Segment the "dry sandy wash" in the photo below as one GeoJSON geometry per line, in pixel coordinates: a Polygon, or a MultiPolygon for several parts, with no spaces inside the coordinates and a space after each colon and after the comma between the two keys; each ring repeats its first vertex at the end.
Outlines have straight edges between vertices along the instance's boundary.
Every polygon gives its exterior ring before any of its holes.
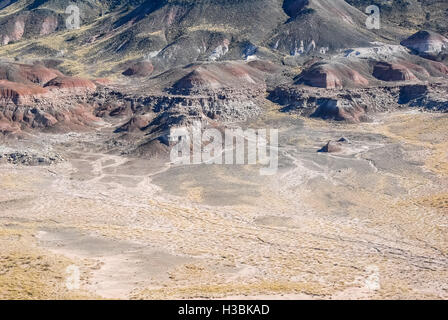
{"type": "Polygon", "coordinates": [[[159,160],[137,159],[102,152],[101,146],[110,129],[106,127],[93,133],[54,135],[42,135],[21,143],[31,148],[45,148],[61,154],[65,161],[48,166],[23,166],[4,162],[0,164],[0,299],[145,298],[299,298],[303,299],[422,298],[448,299],[448,114],[403,112],[377,116],[374,122],[352,125],[313,120],[274,113],[260,120],[253,127],[280,127],[280,168],[276,176],[260,176],[257,166],[171,166],[159,160]],[[339,153],[317,153],[327,141],[342,138],[349,141],[339,153]],[[69,265],[80,269],[80,289],[69,290],[66,285],[69,265]]]}

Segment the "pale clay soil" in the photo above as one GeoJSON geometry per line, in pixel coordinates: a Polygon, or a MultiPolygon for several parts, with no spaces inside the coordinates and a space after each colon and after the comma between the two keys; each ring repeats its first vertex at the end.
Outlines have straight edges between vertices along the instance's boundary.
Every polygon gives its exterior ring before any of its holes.
{"type": "MultiPolygon", "coordinates": [[[[350,125],[279,116],[268,125],[280,128],[280,168],[276,176],[260,176],[256,166],[198,166],[172,167],[158,160],[136,159],[99,152],[100,136],[87,133],[68,137],[64,135],[38,139],[63,152],[66,161],[50,166],[24,166],[0,163],[0,298],[76,299],[81,298],[156,299],[178,298],[297,299],[363,299],[448,298],[448,115],[403,112],[378,116],[373,123],[350,125]],[[352,142],[343,152],[335,154],[316,153],[328,140],[346,137],[352,142]],[[80,289],[69,290],[66,286],[67,277],[66,268],[73,265],[80,269],[80,289]],[[70,147],[63,147],[58,140],[72,142],[70,147]]],[[[259,126],[267,125],[260,119],[259,126]]]]}

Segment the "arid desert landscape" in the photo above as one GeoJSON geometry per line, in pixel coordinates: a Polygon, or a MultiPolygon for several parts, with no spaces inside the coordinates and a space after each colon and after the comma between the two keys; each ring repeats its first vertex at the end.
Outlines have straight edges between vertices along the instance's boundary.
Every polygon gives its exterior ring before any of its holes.
{"type": "Polygon", "coordinates": [[[33,148],[51,150],[65,160],[50,166],[27,166],[5,163],[1,164],[1,276],[2,298],[211,298],[264,296],[279,298],[447,298],[447,253],[448,199],[447,116],[409,111],[379,116],[374,122],[360,125],[327,124],[320,120],[280,117],[273,120],[281,126],[280,169],[276,176],[263,178],[250,166],[222,166],[218,165],[170,166],[163,162],[104,153],[101,147],[108,128],[99,128],[97,132],[80,135],[66,134],[36,137],[33,148]],[[344,136],[350,141],[338,155],[316,153],[324,141],[344,136]],[[82,276],[79,290],[68,290],[65,285],[66,268],[72,265],[79,266],[82,276]],[[379,287],[370,288],[368,284],[373,271],[378,273],[379,287]]]}
{"type": "MultiPolygon", "coordinates": [[[[79,27],[67,28],[67,1],[0,1],[0,236],[0,299],[439,299],[448,299],[448,45],[446,21],[438,14],[448,6],[444,1],[421,2],[409,1],[409,6],[377,3],[383,16],[381,28],[370,29],[365,26],[367,1],[291,0],[211,1],[78,1],[81,18],[79,27]],[[190,134],[194,123],[218,132],[237,127],[243,130],[276,129],[279,142],[269,148],[279,156],[274,174],[260,174],[263,164],[176,163],[173,158],[172,128],[185,128],[190,134]]],[[[213,140],[199,141],[200,147],[210,146],[213,140]]],[[[244,137],[247,149],[251,139],[244,137]]]]}

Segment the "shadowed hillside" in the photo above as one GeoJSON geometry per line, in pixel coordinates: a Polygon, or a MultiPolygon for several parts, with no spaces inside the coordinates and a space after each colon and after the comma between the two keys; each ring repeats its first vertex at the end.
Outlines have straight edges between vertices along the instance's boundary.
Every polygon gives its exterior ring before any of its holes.
{"type": "Polygon", "coordinates": [[[401,40],[409,31],[385,23],[381,30],[367,30],[365,26],[366,14],[341,0],[284,0],[207,0],[193,1],[171,0],[149,1],[139,0],[129,1],[117,0],[103,1],[85,0],[76,2],[80,13],[80,29],[68,30],[65,23],[72,13],[64,13],[70,1],[22,0],[5,5],[0,14],[0,53],[22,60],[42,56],[62,59],[64,71],[75,74],[91,74],[104,75],[122,72],[123,63],[140,59],[151,60],[156,73],[197,61],[236,60],[257,57],[279,62],[291,57],[308,56],[324,56],[345,48],[367,46],[373,41],[391,42],[401,40]]]}

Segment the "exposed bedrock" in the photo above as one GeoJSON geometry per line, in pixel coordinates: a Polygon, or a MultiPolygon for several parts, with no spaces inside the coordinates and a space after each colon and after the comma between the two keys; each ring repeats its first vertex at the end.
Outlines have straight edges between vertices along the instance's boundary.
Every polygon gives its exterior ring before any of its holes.
{"type": "Polygon", "coordinates": [[[74,89],[84,91],[95,90],[96,86],[94,82],[90,80],[82,78],[74,77],[61,76],[51,80],[45,84],[45,87],[52,88],[63,89],[67,89],[69,90],[74,89]]]}
{"type": "Polygon", "coordinates": [[[122,74],[126,76],[145,77],[151,75],[154,70],[154,67],[151,62],[147,61],[142,61],[131,64],[122,74]]]}
{"type": "Polygon", "coordinates": [[[25,84],[30,83],[34,83],[40,85],[44,85],[51,80],[57,77],[64,76],[61,72],[55,69],[48,68],[40,64],[29,65],[25,64],[13,63],[0,63],[0,80],[7,80],[11,81],[25,84]]]}
{"type": "Polygon", "coordinates": [[[91,81],[87,79],[64,76],[60,71],[39,65],[12,64],[2,63],[0,67],[0,132],[6,134],[16,134],[33,129],[45,130],[54,128],[61,131],[78,130],[90,125],[98,119],[93,115],[94,105],[89,99],[96,89],[96,85],[91,81]]]}
{"type": "Polygon", "coordinates": [[[177,81],[169,91],[174,94],[179,94],[194,95],[230,93],[245,92],[252,92],[251,95],[258,95],[266,91],[265,77],[265,73],[270,71],[269,64],[263,65],[262,63],[254,64],[248,64],[240,62],[227,62],[221,63],[206,64],[193,66],[188,74],[177,81]],[[262,71],[263,67],[267,70],[264,72],[262,71]]]}
{"type": "Polygon", "coordinates": [[[167,130],[171,126],[189,125],[196,119],[225,122],[244,121],[258,116],[262,112],[261,104],[265,101],[266,85],[266,74],[279,70],[273,63],[254,62],[237,62],[209,64],[194,66],[164,92],[158,91],[147,95],[144,89],[131,93],[127,88],[110,86],[104,81],[65,76],[58,71],[40,65],[6,64],[1,65],[0,79],[0,109],[3,133],[9,133],[31,129],[47,129],[55,127],[69,129],[81,126],[87,126],[99,117],[118,117],[126,119],[116,132],[130,132],[167,130]]]}
{"type": "Polygon", "coordinates": [[[440,81],[440,78],[447,78],[448,74],[448,68],[444,63],[427,59],[409,54],[402,46],[390,46],[385,45],[372,48],[363,48],[351,49],[337,56],[332,60],[324,60],[316,62],[312,60],[308,63],[303,64],[305,68],[300,75],[295,78],[295,84],[319,88],[331,89],[352,88],[379,87],[386,85],[391,82],[415,82],[413,83],[428,81],[432,82],[440,81]]]}
{"type": "Polygon", "coordinates": [[[345,65],[338,63],[326,64],[316,63],[302,73],[296,83],[303,83],[310,86],[315,87],[331,89],[347,87],[347,86],[356,87],[363,87],[369,84],[368,80],[358,72],[345,65]]]}
{"type": "Polygon", "coordinates": [[[399,101],[397,101],[401,104],[405,104],[408,103],[413,100],[426,96],[428,92],[428,86],[426,85],[408,85],[400,88],[400,92],[399,101]]]}
{"type": "Polygon", "coordinates": [[[278,71],[279,67],[269,62],[259,61],[253,61],[248,63],[242,62],[209,63],[189,66],[183,70],[184,76],[173,81],[172,85],[166,89],[165,93],[156,93],[152,95],[136,95],[127,97],[133,106],[133,117],[118,130],[122,131],[151,130],[167,129],[168,126],[176,125],[177,126],[190,124],[195,119],[202,119],[206,121],[217,121],[224,122],[244,121],[257,117],[262,111],[261,105],[264,101],[266,90],[266,74],[278,71]],[[152,113],[156,116],[146,116],[147,113],[152,113]]]}
{"type": "Polygon", "coordinates": [[[411,107],[423,108],[427,110],[442,112],[448,112],[448,100],[446,94],[447,86],[435,84],[424,84],[420,85],[409,85],[400,87],[399,104],[405,104],[411,107]]]}
{"type": "Polygon", "coordinates": [[[284,107],[280,111],[299,114],[305,116],[317,117],[328,120],[355,122],[367,121],[369,113],[385,111],[399,106],[397,102],[399,93],[399,88],[388,88],[385,90],[379,88],[375,89],[370,88],[368,89],[343,89],[336,91],[331,91],[320,89],[301,87],[297,87],[281,86],[272,91],[268,98],[284,107]]]}
{"type": "Polygon", "coordinates": [[[78,103],[73,99],[72,101],[66,101],[60,105],[54,104],[48,101],[36,100],[37,103],[32,105],[21,105],[19,106],[12,104],[0,107],[0,132],[6,134],[20,133],[31,129],[48,130],[54,129],[61,132],[75,130],[82,130],[87,127],[92,125],[93,122],[99,120],[94,116],[92,107],[86,104],[78,103]],[[43,106],[38,104],[43,102],[43,106]]]}
{"type": "Polygon", "coordinates": [[[417,77],[415,76],[409,68],[402,64],[382,62],[378,62],[374,67],[373,76],[380,80],[385,81],[416,81],[417,77]]]}
{"type": "Polygon", "coordinates": [[[357,88],[336,90],[329,90],[296,86],[280,86],[273,90],[268,97],[270,100],[283,106],[281,111],[330,120],[353,122],[369,121],[369,115],[378,112],[383,112],[405,107],[415,107],[445,112],[448,112],[448,100],[445,93],[448,88],[448,84],[444,83],[437,84],[405,85],[371,88],[357,88]]]}
{"type": "Polygon", "coordinates": [[[322,98],[316,100],[315,103],[317,107],[315,111],[309,116],[314,117],[318,117],[327,120],[345,121],[355,123],[369,120],[367,119],[367,106],[360,103],[351,97],[347,96],[342,99],[322,98]]]}
{"type": "Polygon", "coordinates": [[[441,35],[433,31],[421,30],[401,42],[402,45],[412,50],[414,53],[426,58],[437,60],[441,60],[448,56],[448,39],[441,35]]]}
{"type": "Polygon", "coordinates": [[[183,96],[161,95],[134,97],[127,97],[124,99],[130,101],[131,112],[132,116],[123,125],[119,127],[118,131],[122,132],[124,131],[129,132],[167,130],[172,126],[187,126],[192,124],[194,120],[215,121],[225,122],[244,121],[255,118],[261,113],[260,103],[257,99],[239,95],[233,95],[229,94],[228,96],[219,95],[209,96],[183,96]]]}

